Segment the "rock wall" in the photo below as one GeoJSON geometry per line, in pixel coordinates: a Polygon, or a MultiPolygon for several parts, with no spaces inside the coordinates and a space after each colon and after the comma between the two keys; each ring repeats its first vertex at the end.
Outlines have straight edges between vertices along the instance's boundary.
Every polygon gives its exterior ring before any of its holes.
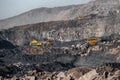
{"type": "Polygon", "coordinates": [[[74,19],[76,20],[62,21],[50,22],[34,24],[21,26],[16,27],[6,30],[1,31],[0,33],[0,37],[8,40],[15,44],[20,45],[28,44],[32,39],[36,39],[41,41],[45,39],[50,39],[64,42],[65,41],[70,41],[79,40],[91,37],[93,36],[98,37],[106,36],[117,33],[119,34],[120,29],[119,25],[120,26],[119,19],[116,17],[109,16],[101,18],[98,17],[100,16],[95,16],[97,17],[82,19],[84,20],[80,20],[74,19]],[[113,21],[114,19],[114,23],[113,21]]]}

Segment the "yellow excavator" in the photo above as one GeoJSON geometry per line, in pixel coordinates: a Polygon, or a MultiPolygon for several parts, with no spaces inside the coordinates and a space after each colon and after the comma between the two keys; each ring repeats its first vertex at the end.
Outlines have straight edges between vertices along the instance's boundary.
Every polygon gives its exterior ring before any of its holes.
{"type": "Polygon", "coordinates": [[[95,45],[98,41],[96,37],[91,37],[87,39],[88,44],[93,45],[95,45]]]}
{"type": "Polygon", "coordinates": [[[37,40],[33,39],[34,40],[30,41],[29,45],[32,46],[44,46],[45,44],[49,46],[53,45],[53,44],[52,40],[46,40],[45,42],[41,42],[37,40]]]}
{"type": "Polygon", "coordinates": [[[78,16],[77,19],[80,20],[89,19],[97,16],[97,14],[93,14],[95,13],[91,14],[90,14],[82,16],[78,16]]]}
{"type": "Polygon", "coordinates": [[[53,45],[53,44],[52,40],[46,40],[46,44],[49,46],[53,45]]]}
{"type": "Polygon", "coordinates": [[[29,45],[32,46],[43,46],[42,42],[38,42],[40,41],[33,39],[35,40],[30,41],[29,45]]]}
{"type": "Polygon", "coordinates": [[[86,18],[83,16],[78,16],[77,18],[78,20],[82,20],[86,18]]]}

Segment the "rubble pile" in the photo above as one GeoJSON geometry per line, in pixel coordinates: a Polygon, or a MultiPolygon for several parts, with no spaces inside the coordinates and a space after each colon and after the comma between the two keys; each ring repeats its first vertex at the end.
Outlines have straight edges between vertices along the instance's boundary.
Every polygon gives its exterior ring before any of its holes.
{"type": "MultiPolygon", "coordinates": [[[[28,79],[26,80],[119,80],[120,78],[120,71],[118,67],[114,68],[109,66],[103,65],[105,66],[101,65],[103,66],[98,67],[98,69],[97,68],[95,69],[96,68],[86,67],[78,67],[71,69],[70,69],[66,71],[61,71],[55,72],[57,71],[51,72],[46,71],[40,72],[36,70],[32,70],[27,72],[21,76],[20,77],[12,76],[14,77],[4,78],[4,79],[15,80],[13,79],[17,80],[16,79],[24,80],[28,79]],[[99,71],[97,70],[99,69],[99,71]]],[[[117,63],[112,63],[115,65],[113,66],[117,65],[117,63]]],[[[3,78],[2,76],[1,79],[3,79],[3,78]]]]}
{"type": "MultiPolygon", "coordinates": [[[[39,80],[43,79],[54,80],[60,79],[67,80],[90,80],[95,79],[93,80],[98,80],[103,79],[101,80],[114,79],[119,79],[119,76],[115,76],[117,75],[120,68],[119,65],[119,54],[120,50],[119,47],[120,43],[119,42],[119,38],[117,39],[113,42],[113,40],[109,41],[106,39],[111,36],[106,36],[106,38],[98,38],[103,41],[99,41],[96,45],[90,45],[84,41],[84,42],[81,40],[74,43],[75,42],[66,42],[59,44],[62,46],[58,47],[53,46],[45,48],[47,47],[27,46],[15,46],[10,42],[6,40],[3,41],[8,43],[4,46],[4,47],[0,49],[0,74],[1,78],[8,79],[27,79],[34,80],[38,79],[39,80]],[[112,45],[106,45],[106,42],[108,42],[112,45]],[[10,49],[8,46],[12,46],[14,47],[10,49]],[[114,63],[109,63],[109,62],[113,62],[114,63]],[[67,44],[66,46],[63,44],[67,44]],[[115,51],[114,53],[114,49],[116,49],[115,51]],[[101,66],[102,64],[105,66],[101,66]],[[107,64],[103,64],[104,63],[105,63],[107,64]],[[102,57],[102,61],[101,59],[102,57]]],[[[4,44],[2,39],[1,38],[1,43],[4,44]]]]}

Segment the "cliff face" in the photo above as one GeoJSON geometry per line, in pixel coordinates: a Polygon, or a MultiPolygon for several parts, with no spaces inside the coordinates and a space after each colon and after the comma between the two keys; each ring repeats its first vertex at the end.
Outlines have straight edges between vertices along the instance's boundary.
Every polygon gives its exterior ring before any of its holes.
{"type": "Polygon", "coordinates": [[[107,36],[115,33],[119,34],[120,29],[120,25],[119,20],[120,22],[119,16],[120,15],[116,13],[112,16],[97,16],[99,15],[94,16],[88,15],[90,17],[87,17],[81,20],[76,19],[72,20],[64,21],[58,21],[48,22],[33,24],[21,26],[19,26],[6,30],[1,31],[0,33],[0,37],[11,41],[12,42],[18,45],[22,45],[27,44],[30,40],[35,39],[42,40],[44,38],[51,39],[59,41],[70,41],[79,40],[90,37],[94,36],[97,37],[107,36]]]}
{"type": "Polygon", "coordinates": [[[0,23],[0,29],[4,29],[14,27],[12,26],[17,26],[21,25],[30,24],[44,22],[54,21],[67,20],[74,19],[79,16],[82,16],[87,15],[92,13],[96,13],[100,16],[105,16],[109,14],[112,15],[116,12],[119,14],[120,10],[120,5],[119,7],[120,1],[118,0],[98,0],[91,2],[87,4],[82,5],[78,5],[74,6],[75,5],[62,7],[50,8],[40,8],[32,10],[17,16],[9,18],[10,19],[1,20],[0,23]],[[111,12],[112,11],[114,12],[111,12]]]}

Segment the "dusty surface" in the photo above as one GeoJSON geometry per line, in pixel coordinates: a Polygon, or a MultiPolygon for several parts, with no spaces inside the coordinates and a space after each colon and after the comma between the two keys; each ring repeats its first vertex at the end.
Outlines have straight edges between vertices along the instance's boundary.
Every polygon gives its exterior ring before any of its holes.
{"type": "MultiPolygon", "coordinates": [[[[92,13],[94,14],[98,14],[100,18],[104,18],[102,17],[107,16],[109,15],[115,17],[117,16],[113,14],[118,13],[119,15],[120,10],[119,6],[120,2],[119,0],[95,0],[97,1],[90,2],[87,4],[82,5],[78,5],[74,6],[76,5],[62,7],[52,8],[41,8],[35,9],[19,15],[14,17],[13,17],[3,20],[0,21],[0,29],[4,29],[9,28],[16,26],[24,25],[29,24],[44,22],[55,21],[67,20],[74,19],[79,16],[84,16],[92,13]]],[[[106,21],[104,21],[100,19],[101,20],[96,20],[95,22],[97,23],[101,21],[103,21],[101,25],[105,25],[104,22],[106,21]]],[[[113,23],[115,19],[110,20],[110,21],[108,20],[111,24],[111,20],[113,23]]],[[[117,17],[118,18],[116,19],[120,19],[120,17],[117,17]]],[[[120,20],[118,20],[119,23],[120,20]]],[[[120,23],[116,24],[119,25],[119,24],[120,23]]],[[[98,31],[100,31],[99,29],[98,31]]],[[[100,32],[99,34],[101,34],[100,32]]]]}
{"type": "MultiPolygon", "coordinates": [[[[84,5],[79,6],[68,6],[68,7],[63,7],[63,8],[53,8],[53,9],[47,9],[47,8],[40,9],[40,12],[38,12],[36,13],[36,10],[32,10],[30,13],[28,12],[30,15],[27,16],[27,13],[25,13],[19,16],[7,20],[0,21],[0,28],[3,28],[4,26],[8,27],[9,24],[9,27],[13,27],[13,28],[2,30],[0,31],[0,79],[4,78],[4,79],[11,79],[11,80],[22,79],[25,79],[25,80],[120,80],[120,24],[119,24],[119,21],[120,21],[120,14],[119,14],[120,6],[118,5],[120,1],[119,0],[97,0],[84,5]],[[53,43],[53,45],[46,45],[45,44],[41,46],[34,46],[29,45],[29,44],[31,40],[35,39],[41,42],[45,43],[46,40],[52,40],[53,43]],[[91,45],[87,41],[89,39],[89,37],[95,37],[97,41],[97,43],[93,45],[91,45]],[[44,17],[44,15],[46,15],[49,18],[41,20],[38,19],[37,21],[36,20],[34,20],[34,17],[39,15],[38,13],[42,14],[40,16],[44,17]],[[25,23],[27,24],[27,22],[32,22],[37,24],[22,25],[22,24],[25,24],[19,21],[19,20],[24,21],[25,23]],[[26,16],[26,19],[32,20],[30,21],[25,22],[24,20],[20,20],[24,17],[26,16]],[[13,27],[13,25],[18,25],[21,24],[21,26],[13,27]],[[81,16],[85,18],[80,19],[77,18],[81,16]],[[58,17],[64,12],[66,12],[61,16],[61,18],[58,17]],[[54,15],[54,17],[53,16],[50,17],[47,14],[49,13],[49,15],[54,15]],[[58,15],[57,14],[58,11],[56,11],[60,9],[60,11],[58,15]],[[29,19],[30,18],[29,16],[34,16],[32,17],[33,19],[29,19]],[[19,24],[17,22],[14,21],[15,18],[16,21],[20,22],[19,24]],[[34,11],[35,13],[38,14],[38,15],[34,15],[34,11]],[[17,24],[12,24],[12,21],[17,24]],[[42,23],[36,23],[38,21],[42,23]],[[43,15],[43,13],[46,13],[46,14],[43,15]],[[50,20],[50,22],[46,22],[46,21],[49,21],[50,20]],[[45,21],[45,22],[41,22],[41,21],[45,21]],[[62,20],[65,19],[66,21],[62,20]],[[111,3],[114,3],[114,4],[111,4],[111,3]],[[42,13],[41,13],[41,10],[42,10],[42,13]],[[58,20],[61,20],[61,21],[58,21],[58,20]],[[6,21],[8,24],[6,24],[6,21]],[[46,13],[47,11],[48,13],[46,13]],[[54,14],[56,14],[55,16],[54,14]],[[71,18],[72,20],[70,20],[71,18]],[[3,26],[1,27],[1,25],[3,26]],[[103,4],[106,3],[106,4],[103,4]],[[72,7],[72,10],[71,7],[72,7]],[[30,14],[33,14],[33,15],[30,14]]],[[[36,17],[35,19],[37,19],[36,17]]],[[[36,9],[39,10],[39,9],[36,9]]],[[[41,17],[38,17],[41,18],[41,17]]]]}

